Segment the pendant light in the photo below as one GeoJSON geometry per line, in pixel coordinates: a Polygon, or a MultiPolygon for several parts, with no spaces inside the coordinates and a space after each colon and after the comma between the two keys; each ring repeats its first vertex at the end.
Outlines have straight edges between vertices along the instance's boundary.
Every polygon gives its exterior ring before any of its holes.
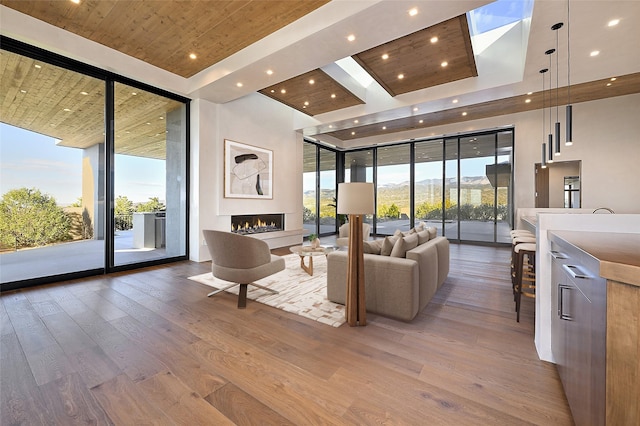
{"type": "MultiPolygon", "coordinates": [[[[548,143],[547,141],[548,147],[548,158],[547,163],[553,163],[554,161],[553,151],[554,151],[553,145],[552,122],[552,110],[551,95],[552,97],[551,89],[552,85],[551,78],[551,73],[549,73],[549,101],[550,99],[549,106],[549,126],[548,143]]],[[[555,51],[555,49],[549,49],[544,53],[549,56],[549,70],[551,67],[551,56],[555,51]]]]}
{"type": "Polygon", "coordinates": [[[549,70],[545,68],[539,71],[542,76],[542,118],[543,116],[542,125],[542,138],[543,142],[542,145],[541,168],[547,168],[546,153],[546,143],[544,142],[545,138],[546,129],[545,122],[545,117],[546,113],[545,108],[545,73],[549,70]]]}
{"type": "MultiPolygon", "coordinates": [[[[560,145],[560,133],[559,110],[559,56],[560,55],[556,54],[556,111],[555,134],[555,156],[561,156],[560,145]]],[[[562,22],[552,25],[551,29],[556,32],[556,52],[558,49],[558,43],[559,36],[558,30],[564,26],[562,22]]]]}
{"type": "Polygon", "coordinates": [[[573,144],[572,137],[572,108],[570,96],[570,39],[569,41],[570,33],[569,34],[570,26],[570,19],[569,15],[570,11],[570,0],[567,0],[567,94],[566,117],[566,133],[565,146],[570,146],[573,144]]]}

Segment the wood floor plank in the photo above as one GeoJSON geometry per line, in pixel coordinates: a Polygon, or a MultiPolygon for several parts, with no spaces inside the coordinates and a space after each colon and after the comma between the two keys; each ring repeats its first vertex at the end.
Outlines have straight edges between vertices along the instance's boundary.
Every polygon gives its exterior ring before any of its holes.
{"type": "Polygon", "coordinates": [[[145,396],[126,375],[119,375],[113,379],[97,386],[90,390],[114,424],[121,425],[171,425],[177,424],[164,414],[160,408],[150,401],[145,396]]]}
{"type": "Polygon", "coordinates": [[[48,411],[41,393],[36,383],[26,359],[22,351],[17,337],[14,333],[1,335],[0,340],[0,424],[7,425],[40,425],[48,424],[48,411]]]}
{"type": "Polygon", "coordinates": [[[187,278],[212,270],[209,262],[183,262],[70,281],[0,294],[0,311],[2,350],[0,424],[67,424],[82,420],[128,425],[133,424],[363,424],[457,424],[537,424],[570,425],[573,421],[554,365],[539,360],[534,346],[534,300],[525,300],[520,323],[516,323],[509,271],[509,248],[451,245],[451,272],[428,306],[409,323],[369,314],[367,327],[332,327],[249,300],[246,309],[237,309],[237,296],[226,292],[207,299],[210,288],[187,278]]]}
{"type": "Polygon", "coordinates": [[[177,424],[202,425],[206,424],[225,425],[233,425],[234,423],[212,405],[207,402],[197,393],[191,390],[174,375],[170,372],[166,372],[154,376],[136,384],[138,388],[142,389],[147,398],[157,406],[162,407],[162,411],[177,424]]]}
{"type": "Polygon", "coordinates": [[[245,426],[278,425],[284,426],[295,425],[285,418],[257,400],[231,383],[229,383],[204,398],[215,407],[236,425],[245,426]]]}
{"type": "Polygon", "coordinates": [[[79,375],[74,373],[49,383],[41,387],[41,390],[47,406],[49,415],[48,419],[52,424],[63,425],[84,425],[88,424],[97,425],[112,425],[114,424],[83,382],[79,375]]]}

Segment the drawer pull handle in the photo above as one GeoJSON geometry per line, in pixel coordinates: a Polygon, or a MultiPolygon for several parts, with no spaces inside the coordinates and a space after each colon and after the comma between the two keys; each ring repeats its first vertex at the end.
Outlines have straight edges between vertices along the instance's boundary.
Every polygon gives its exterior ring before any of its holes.
{"type": "Polygon", "coordinates": [[[563,320],[572,321],[573,319],[571,315],[565,313],[564,300],[565,302],[564,292],[565,290],[570,291],[573,289],[571,287],[563,284],[558,284],[558,311],[557,313],[560,319],[563,320]]]}
{"type": "Polygon", "coordinates": [[[551,250],[553,251],[550,251],[551,256],[555,259],[559,259],[559,260],[563,259],[567,259],[568,257],[567,255],[561,252],[555,251],[551,250]]]}
{"type": "Polygon", "coordinates": [[[571,276],[571,277],[575,278],[586,279],[591,278],[590,276],[582,272],[582,271],[578,266],[565,264],[563,267],[571,276]]]}

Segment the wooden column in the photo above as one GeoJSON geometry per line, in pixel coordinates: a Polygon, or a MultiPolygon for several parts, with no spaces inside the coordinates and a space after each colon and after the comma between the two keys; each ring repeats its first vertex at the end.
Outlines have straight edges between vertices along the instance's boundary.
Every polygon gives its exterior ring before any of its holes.
{"type": "Polygon", "coordinates": [[[364,277],[363,228],[363,219],[362,215],[349,215],[350,228],[349,233],[348,268],[346,295],[345,312],[346,320],[350,326],[366,325],[366,309],[365,300],[364,277]]]}

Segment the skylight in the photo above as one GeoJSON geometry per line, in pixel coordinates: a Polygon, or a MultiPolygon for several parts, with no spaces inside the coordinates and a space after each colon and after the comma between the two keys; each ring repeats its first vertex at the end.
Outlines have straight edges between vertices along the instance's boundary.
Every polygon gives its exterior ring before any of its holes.
{"type": "Polygon", "coordinates": [[[469,12],[468,13],[469,28],[474,54],[478,55],[506,33],[514,26],[521,21],[530,19],[532,15],[534,0],[498,0],[469,12]]]}

